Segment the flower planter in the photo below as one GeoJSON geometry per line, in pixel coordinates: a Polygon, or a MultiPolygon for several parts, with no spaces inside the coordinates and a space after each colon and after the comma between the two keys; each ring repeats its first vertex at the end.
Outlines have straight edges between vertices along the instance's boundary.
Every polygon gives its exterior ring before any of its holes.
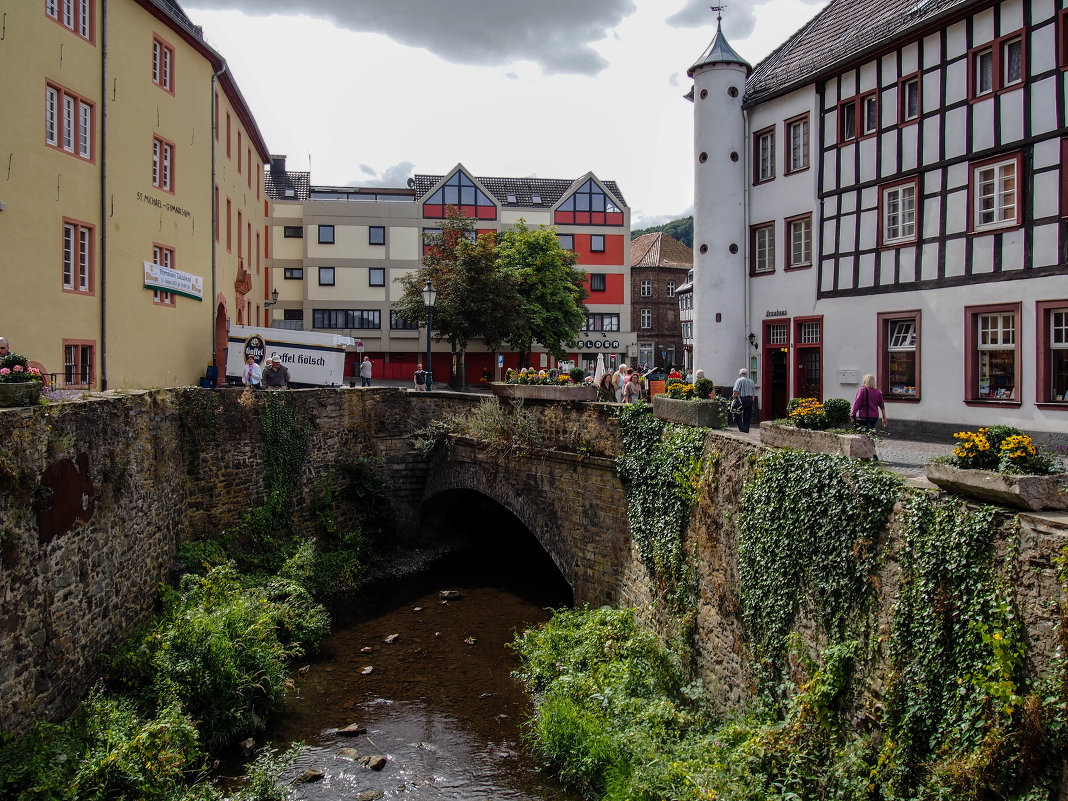
{"type": "Polygon", "coordinates": [[[761,442],[770,446],[803,450],[834,455],[841,455],[856,459],[872,459],[876,454],[874,442],[865,434],[837,434],[832,432],[804,429],[772,422],[764,422],[759,426],[761,442]]]}
{"type": "Polygon", "coordinates": [[[11,407],[27,405],[34,403],[39,399],[43,384],[37,381],[29,382],[10,382],[0,383],[0,407],[11,407]]]}
{"type": "Polygon", "coordinates": [[[710,400],[699,399],[693,400],[673,399],[659,393],[653,397],[653,412],[655,417],[666,421],[699,427],[722,429],[727,427],[728,422],[725,404],[710,400]]]}
{"type": "Polygon", "coordinates": [[[925,470],[927,479],[945,491],[998,504],[1031,511],[1068,509],[1068,473],[1048,475],[1014,475],[982,470],[964,469],[936,462],[927,464],[925,470]]]}
{"type": "Polygon", "coordinates": [[[582,402],[588,402],[597,400],[597,390],[596,386],[580,385],[566,385],[562,386],[510,384],[499,382],[490,383],[490,390],[493,395],[500,397],[540,400],[582,402]]]}

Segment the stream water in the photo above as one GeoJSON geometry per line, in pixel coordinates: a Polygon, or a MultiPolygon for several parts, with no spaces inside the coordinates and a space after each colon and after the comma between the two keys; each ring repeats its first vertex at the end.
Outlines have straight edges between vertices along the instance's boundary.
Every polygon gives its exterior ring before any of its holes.
{"type": "Polygon", "coordinates": [[[349,611],[334,611],[334,633],[324,642],[322,656],[297,678],[296,690],[269,737],[278,748],[300,740],[307,746],[285,775],[287,781],[310,769],[325,775],[320,781],[295,786],[294,799],[370,799],[374,798],[435,799],[541,799],[551,801],[579,799],[538,768],[536,761],[524,748],[521,727],[532,709],[519,684],[510,676],[518,661],[507,645],[516,631],[549,619],[547,608],[570,604],[570,590],[546,555],[529,547],[485,550],[454,556],[420,577],[392,582],[367,594],[349,611]],[[385,767],[375,772],[359,762],[360,756],[386,756],[385,767]],[[355,737],[339,736],[335,730],[355,723],[367,731],[355,737]],[[458,599],[441,600],[442,590],[458,591],[458,599]]]}

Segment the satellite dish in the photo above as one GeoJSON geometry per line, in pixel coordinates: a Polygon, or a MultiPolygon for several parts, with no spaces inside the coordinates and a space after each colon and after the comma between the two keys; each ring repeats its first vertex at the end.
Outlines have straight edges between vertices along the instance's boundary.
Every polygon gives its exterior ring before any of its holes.
{"type": "Polygon", "coordinates": [[[407,184],[408,188],[410,188],[414,189],[415,187],[415,182],[414,178],[410,178],[408,179],[407,180],[407,184]]]}

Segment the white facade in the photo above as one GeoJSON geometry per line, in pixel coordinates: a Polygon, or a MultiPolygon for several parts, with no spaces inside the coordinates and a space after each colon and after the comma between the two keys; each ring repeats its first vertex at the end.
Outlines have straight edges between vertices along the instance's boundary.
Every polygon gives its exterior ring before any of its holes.
{"type": "MultiPolygon", "coordinates": [[[[990,5],[962,0],[932,17],[881,3],[868,35],[827,50],[827,44],[868,6],[858,0],[834,0],[806,28],[752,72],[741,114],[746,130],[745,211],[749,329],[764,420],[783,415],[789,397],[853,398],[863,374],[875,374],[893,420],[974,428],[1001,423],[1049,433],[1068,430],[1068,253],[1065,109],[1067,53],[1057,44],[1068,30],[1068,14],[1061,2],[1012,0],[990,5]],[[797,154],[807,118],[807,160],[797,154]]],[[[722,384],[736,373],[696,324],[694,360],[722,384]]],[[[695,138],[706,143],[714,139],[695,79],[695,138]]],[[[715,310],[698,270],[695,282],[695,316],[700,322],[715,310]]],[[[705,243],[712,208],[696,202],[695,250],[705,243]]],[[[718,192],[699,169],[694,190],[698,199],[718,192]]]]}

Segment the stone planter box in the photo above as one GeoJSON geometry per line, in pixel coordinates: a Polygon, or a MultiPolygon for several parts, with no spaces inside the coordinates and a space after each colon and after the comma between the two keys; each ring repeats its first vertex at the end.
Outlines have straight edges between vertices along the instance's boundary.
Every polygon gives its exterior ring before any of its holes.
{"type": "Polygon", "coordinates": [[[29,405],[36,402],[40,396],[43,384],[37,381],[23,382],[0,383],[0,407],[11,407],[29,405]]]}
{"type": "Polygon", "coordinates": [[[509,384],[501,382],[493,382],[489,387],[492,394],[499,397],[539,400],[579,402],[591,402],[597,400],[597,390],[596,386],[578,385],[561,386],[509,384]]]}
{"type": "Polygon", "coordinates": [[[762,422],[759,429],[762,443],[770,446],[803,450],[834,455],[841,455],[855,459],[872,459],[876,454],[874,442],[865,434],[838,434],[831,432],[800,429],[793,426],[770,422],[762,422]]]}
{"type": "Polygon", "coordinates": [[[670,398],[661,394],[653,396],[653,412],[655,417],[666,421],[693,426],[719,429],[726,428],[728,423],[726,405],[710,400],[686,400],[670,398]]]}
{"type": "Polygon", "coordinates": [[[981,470],[963,469],[941,463],[928,463],[925,468],[927,479],[945,491],[1002,505],[1031,511],[1068,509],[1068,473],[1048,475],[1013,475],[981,470]]]}

